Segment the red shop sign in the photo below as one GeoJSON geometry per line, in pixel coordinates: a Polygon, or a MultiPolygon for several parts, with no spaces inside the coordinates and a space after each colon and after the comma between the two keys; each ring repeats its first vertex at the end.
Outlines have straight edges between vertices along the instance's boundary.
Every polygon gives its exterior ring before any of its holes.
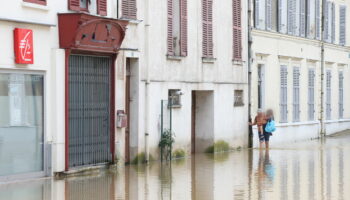
{"type": "Polygon", "coordinates": [[[14,44],[15,58],[15,62],[18,64],[33,64],[34,62],[33,55],[34,51],[33,46],[33,31],[29,29],[24,29],[16,28],[14,31],[14,44]]]}

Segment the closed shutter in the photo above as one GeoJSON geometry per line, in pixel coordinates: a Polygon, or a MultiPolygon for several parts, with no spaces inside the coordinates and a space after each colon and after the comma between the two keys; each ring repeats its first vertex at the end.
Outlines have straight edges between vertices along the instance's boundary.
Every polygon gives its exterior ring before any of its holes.
{"type": "Polygon", "coordinates": [[[180,25],[180,46],[181,56],[187,56],[188,52],[188,35],[187,31],[188,31],[187,25],[188,27],[187,6],[187,0],[181,0],[180,3],[180,16],[181,14],[180,25]]]}
{"type": "Polygon", "coordinates": [[[259,28],[259,13],[260,15],[259,10],[259,5],[260,7],[259,1],[261,0],[255,0],[255,7],[254,11],[255,15],[255,28],[259,28]]]}
{"type": "Polygon", "coordinates": [[[107,0],[97,0],[97,12],[99,15],[106,16],[107,14],[107,0]]]}
{"type": "Polygon", "coordinates": [[[288,94],[287,75],[287,66],[282,65],[280,71],[280,109],[280,121],[281,123],[285,123],[288,122],[288,103],[287,105],[288,99],[288,94]]]}
{"type": "Polygon", "coordinates": [[[311,27],[311,0],[307,0],[306,18],[306,36],[309,37],[310,37],[311,27]]]}
{"type": "Polygon", "coordinates": [[[324,7],[324,41],[328,41],[330,36],[329,35],[329,27],[330,29],[329,24],[329,2],[326,2],[326,5],[324,7]]]}
{"type": "Polygon", "coordinates": [[[294,67],[293,72],[293,121],[296,122],[300,121],[300,70],[298,67],[294,67]]]}
{"type": "Polygon", "coordinates": [[[344,89],[343,91],[344,83],[344,77],[343,72],[339,72],[339,117],[341,120],[344,116],[344,89]]]}
{"type": "Polygon", "coordinates": [[[331,71],[329,70],[327,70],[326,75],[326,119],[329,120],[331,119],[331,111],[332,113],[331,104],[331,71]]]}
{"type": "Polygon", "coordinates": [[[295,35],[296,21],[296,0],[288,0],[288,25],[287,30],[288,28],[288,34],[293,35],[295,35]]]}
{"type": "Polygon", "coordinates": [[[203,57],[213,57],[213,26],[212,22],[213,18],[212,12],[213,0],[202,0],[202,11],[203,31],[203,57]]]}
{"type": "MultiPolygon", "coordinates": [[[[298,34],[302,37],[305,37],[306,35],[306,4],[305,0],[298,0],[300,3],[300,34],[298,34]]],[[[308,14],[308,20],[310,16],[308,14]]],[[[307,1],[310,2],[310,1],[311,0],[307,1]]]]}
{"type": "Polygon", "coordinates": [[[272,8],[272,0],[266,0],[266,12],[265,10],[266,16],[266,29],[268,30],[272,30],[272,11],[273,13],[272,8]]]}
{"type": "Polygon", "coordinates": [[[346,43],[346,6],[340,6],[339,11],[339,44],[341,45],[345,45],[346,43]]]}
{"type": "Polygon", "coordinates": [[[314,98],[315,90],[315,70],[313,69],[309,69],[308,76],[308,117],[309,121],[314,121],[315,117],[314,118],[315,108],[315,96],[314,98]]]}
{"type": "Polygon", "coordinates": [[[287,16],[289,12],[288,13],[287,4],[287,0],[278,0],[279,5],[278,6],[278,25],[279,25],[278,29],[280,33],[287,33],[287,28],[288,18],[287,16]]]}
{"type": "Polygon", "coordinates": [[[331,42],[334,43],[335,43],[335,5],[333,2],[331,5],[332,18],[331,25],[331,36],[332,34],[331,38],[331,42]]]}
{"type": "Polygon", "coordinates": [[[136,0],[122,0],[122,16],[123,18],[132,19],[137,19],[137,11],[136,0]]]}
{"type": "Polygon", "coordinates": [[[68,2],[68,6],[69,10],[78,11],[80,11],[80,0],[69,0],[68,2]]]}
{"type": "Polygon", "coordinates": [[[241,0],[233,0],[233,59],[236,60],[242,60],[242,38],[241,13],[241,0]]]}
{"type": "Polygon", "coordinates": [[[321,17],[320,10],[321,10],[320,5],[320,0],[316,0],[315,10],[316,14],[316,24],[315,22],[316,26],[316,39],[320,39],[321,31],[320,32],[321,28],[321,19],[320,15],[321,17]]]}
{"type": "Polygon", "coordinates": [[[171,56],[175,55],[174,54],[174,48],[173,31],[173,0],[167,0],[167,13],[168,17],[167,18],[168,22],[167,29],[167,54],[171,56]]]}

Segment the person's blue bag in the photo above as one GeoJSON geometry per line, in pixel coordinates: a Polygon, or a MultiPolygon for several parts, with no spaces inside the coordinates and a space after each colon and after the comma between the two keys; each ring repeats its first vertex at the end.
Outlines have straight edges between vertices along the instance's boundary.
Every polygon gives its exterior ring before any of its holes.
{"type": "Polygon", "coordinates": [[[269,120],[266,126],[265,129],[266,132],[271,133],[276,131],[275,122],[274,120],[270,120],[270,122],[269,120]]]}

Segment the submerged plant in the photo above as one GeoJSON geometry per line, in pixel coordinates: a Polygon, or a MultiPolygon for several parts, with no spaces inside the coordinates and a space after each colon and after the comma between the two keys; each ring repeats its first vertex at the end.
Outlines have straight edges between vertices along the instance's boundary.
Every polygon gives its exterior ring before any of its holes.
{"type": "Polygon", "coordinates": [[[210,146],[206,149],[205,153],[212,153],[223,152],[230,151],[231,149],[228,143],[222,140],[220,140],[216,142],[211,146],[210,146]]]}
{"type": "Polygon", "coordinates": [[[175,142],[174,135],[171,130],[167,129],[163,132],[162,132],[160,141],[158,146],[161,150],[161,159],[162,161],[164,156],[166,160],[170,160],[171,159],[172,145],[175,142]]]}

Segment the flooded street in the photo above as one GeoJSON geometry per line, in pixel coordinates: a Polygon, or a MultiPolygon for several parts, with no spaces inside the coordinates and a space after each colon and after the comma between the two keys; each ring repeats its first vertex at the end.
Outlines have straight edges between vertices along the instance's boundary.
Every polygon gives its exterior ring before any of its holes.
{"type": "Polygon", "coordinates": [[[329,138],[325,141],[311,141],[274,147],[271,151],[248,150],[212,155],[197,155],[191,158],[176,160],[169,164],[161,164],[157,162],[152,163],[148,166],[129,166],[115,170],[110,170],[100,174],[56,180],[48,179],[19,183],[0,185],[0,200],[7,200],[62,200],[109,200],[113,199],[122,200],[126,199],[135,200],[142,200],[171,199],[176,200],[188,199],[207,200],[216,199],[220,200],[231,199],[321,199],[350,199],[350,135],[341,135],[329,138]]]}

